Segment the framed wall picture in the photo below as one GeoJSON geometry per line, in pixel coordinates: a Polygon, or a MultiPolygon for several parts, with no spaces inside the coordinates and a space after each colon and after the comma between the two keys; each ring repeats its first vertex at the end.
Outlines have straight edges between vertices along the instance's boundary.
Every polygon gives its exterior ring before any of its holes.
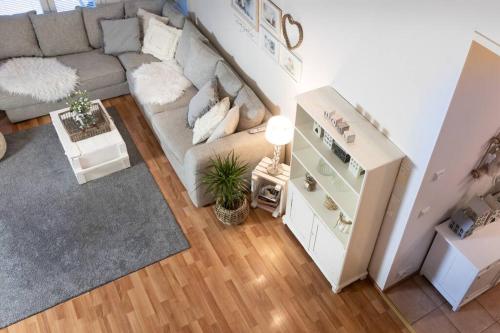
{"type": "Polygon", "coordinates": [[[254,29],[258,31],[259,23],[259,0],[232,0],[232,6],[254,29]]]}
{"type": "Polygon", "coordinates": [[[271,1],[269,0],[262,0],[261,5],[261,10],[260,14],[261,16],[260,20],[262,25],[263,25],[277,36],[281,36],[282,14],[282,10],[271,1]]]}
{"type": "Polygon", "coordinates": [[[262,28],[260,32],[260,37],[261,47],[277,62],[279,62],[280,43],[279,42],[274,35],[270,33],[267,29],[263,28],[262,28]]]}
{"type": "Polygon", "coordinates": [[[279,59],[279,63],[282,68],[297,82],[299,82],[302,74],[302,62],[296,55],[289,51],[286,46],[280,44],[279,59]]]}

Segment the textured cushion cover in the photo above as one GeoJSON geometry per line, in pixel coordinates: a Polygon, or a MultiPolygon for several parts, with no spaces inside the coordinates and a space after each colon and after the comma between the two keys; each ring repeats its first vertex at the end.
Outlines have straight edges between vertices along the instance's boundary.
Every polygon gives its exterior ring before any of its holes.
{"type": "Polygon", "coordinates": [[[239,106],[235,106],[231,109],[230,109],[226,116],[219,124],[214,131],[210,136],[207,141],[208,143],[235,133],[239,120],[239,106]]]}
{"type": "Polygon", "coordinates": [[[246,130],[261,124],[264,118],[266,111],[264,104],[260,100],[255,94],[249,87],[245,85],[240,91],[235,99],[234,104],[240,106],[240,118],[237,130],[239,131],[246,130]]]}
{"type": "Polygon", "coordinates": [[[176,48],[182,31],[173,27],[168,26],[152,17],[149,22],[149,26],[146,33],[142,50],[143,53],[151,54],[159,59],[166,61],[174,58],[176,48]]]}
{"type": "Polygon", "coordinates": [[[215,75],[218,79],[220,96],[223,97],[229,97],[231,101],[233,101],[243,86],[243,83],[226,62],[220,61],[216,67],[215,75]]]}
{"type": "Polygon", "coordinates": [[[139,18],[141,29],[141,36],[145,35],[149,25],[150,20],[153,18],[157,20],[164,24],[167,24],[169,20],[168,17],[163,17],[149,12],[141,8],[139,8],[137,12],[137,17],[139,18]]]}
{"type": "Polygon", "coordinates": [[[189,109],[187,117],[187,125],[189,128],[193,128],[197,119],[199,118],[209,111],[219,100],[217,85],[217,82],[214,78],[204,85],[192,99],[189,104],[189,109]]]}
{"type": "Polygon", "coordinates": [[[101,20],[101,25],[103,33],[104,47],[104,54],[111,54],[115,55],[126,52],[137,52],[141,50],[139,21],[138,18],[127,18],[129,19],[109,20],[101,20]]]}
{"type": "Polygon", "coordinates": [[[163,5],[162,15],[169,18],[169,24],[177,28],[181,29],[184,27],[185,21],[185,16],[181,13],[176,4],[175,1],[169,0],[167,0],[164,6],[163,5]]]}
{"type": "Polygon", "coordinates": [[[82,14],[80,10],[45,14],[41,15],[31,14],[29,16],[32,22],[42,53],[46,56],[55,56],[83,52],[91,50],[83,21],[82,14]]]}
{"type": "Polygon", "coordinates": [[[82,7],[81,9],[85,26],[89,41],[90,45],[94,48],[101,48],[103,45],[102,39],[103,39],[101,27],[99,23],[101,19],[120,19],[124,18],[124,10],[123,3],[118,3],[99,5],[95,8],[87,7],[82,7]]]}
{"type": "Polygon", "coordinates": [[[122,64],[124,68],[128,71],[132,70],[138,67],[143,64],[146,64],[160,61],[160,60],[153,56],[149,54],[146,54],[134,52],[126,52],[128,53],[123,53],[118,56],[118,58],[122,64]]]}
{"type": "Polygon", "coordinates": [[[229,110],[230,104],[229,98],[225,98],[212,107],[210,111],[200,118],[197,119],[193,130],[193,139],[192,143],[197,144],[201,143],[205,141],[210,137],[217,127],[223,120],[226,116],[229,110]]]}
{"type": "Polygon", "coordinates": [[[215,69],[218,61],[222,59],[220,55],[219,55],[208,46],[198,39],[190,39],[190,50],[184,68],[184,74],[199,90],[207,82],[215,76],[215,69]]]}
{"type": "Polygon", "coordinates": [[[67,55],[58,57],[57,59],[66,65],[76,69],[79,76],[79,88],[90,91],[109,86],[125,82],[125,72],[119,61],[116,57],[103,54],[101,50],[94,50],[89,52],[67,55]]]}
{"type": "MultiPolygon", "coordinates": [[[[39,47],[34,30],[27,12],[23,14],[0,16],[0,60],[15,57],[19,57],[42,56],[42,53],[39,47]]],[[[30,14],[36,14],[33,10],[30,14]]]]}
{"type": "Polygon", "coordinates": [[[183,29],[178,45],[175,56],[176,61],[183,67],[185,66],[185,63],[189,53],[190,45],[191,38],[200,40],[205,43],[208,43],[208,39],[203,35],[192,22],[186,19],[183,29]]]}
{"type": "Polygon", "coordinates": [[[124,6],[125,12],[126,17],[136,17],[138,9],[140,8],[144,9],[149,12],[158,15],[162,15],[162,11],[165,0],[132,0],[124,2],[124,6]]]}

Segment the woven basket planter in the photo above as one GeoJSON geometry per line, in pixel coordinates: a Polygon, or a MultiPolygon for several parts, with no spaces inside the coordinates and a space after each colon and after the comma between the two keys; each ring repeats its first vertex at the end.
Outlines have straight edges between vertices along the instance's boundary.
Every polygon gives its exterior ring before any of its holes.
{"type": "Polygon", "coordinates": [[[237,225],[242,223],[248,218],[249,212],[249,206],[247,198],[245,198],[243,204],[238,208],[234,210],[230,210],[223,207],[217,202],[214,208],[215,214],[218,220],[224,224],[229,225],[237,225]]]}

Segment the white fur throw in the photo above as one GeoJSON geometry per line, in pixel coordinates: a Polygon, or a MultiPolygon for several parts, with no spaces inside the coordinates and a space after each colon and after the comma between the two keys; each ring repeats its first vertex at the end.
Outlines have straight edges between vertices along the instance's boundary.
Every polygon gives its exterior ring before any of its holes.
{"type": "Polygon", "coordinates": [[[133,87],[134,93],[141,102],[145,104],[167,104],[173,102],[182,96],[186,89],[193,84],[183,75],[182,68],[173,60],[162,62],[156,62],[142,65],[133,72],[134,83],[133,87]]]}
{"type": "Polygon", "coordinates": [[[27,95],[43,102],[54,102],[66,97],[74,90],[78,82],[78,77],[75,69],[69,67],[64,65],[54,58],[34,58],[17,58],[9,60],[0,67],[0,88],[11,94],[23,95],[27,95]]]}

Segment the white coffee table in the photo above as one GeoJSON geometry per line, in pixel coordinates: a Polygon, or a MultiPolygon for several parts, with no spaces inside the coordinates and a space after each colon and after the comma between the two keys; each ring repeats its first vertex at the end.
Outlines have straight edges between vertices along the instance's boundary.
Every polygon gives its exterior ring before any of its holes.
{"type": "Polygon", "coordinates": [[[68,110],[68,108],[49,113],[54,127],[79,184],[83,184],[89,181],[97,179],[126,168],[130,167],[129,155],[124,141],[111,118],[99,99],[92,102],[99,103],[110,121],[111,131],[80,141],[72,142],[63,125],[59,117],[59,114],[68,110]]]}

